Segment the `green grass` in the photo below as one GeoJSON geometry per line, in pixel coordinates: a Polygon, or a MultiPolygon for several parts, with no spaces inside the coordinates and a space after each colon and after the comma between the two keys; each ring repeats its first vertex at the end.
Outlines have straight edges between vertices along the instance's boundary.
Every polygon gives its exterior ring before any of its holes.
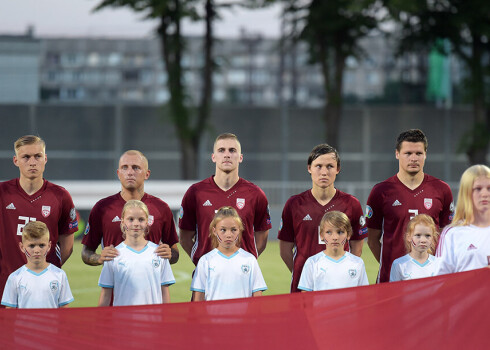
{"type": "MultiPolygon", "coordinates": [[[[101,269],[101,265],[96,267],[85,265],[81,259],[81,242],[76,239],[74,247],[74,252],[63,268],[67,273],[71,289],[75,299],[70,307],[88,307],[97,305],[100,292],[100,288],[97,284],[101,269]]],[[[290,285],[291,276],[289,271],[279,255],[279,246],[278,241],[269,241],[266,249],[263,254],[259,257],[258,261],[268,287],[264,295],[271,295],[288,293],[290,285]]],[[[190,259],[179,245],[180,253],[180,258],[177,264],[172,265],[172,269],[177,283],[170,287],[171,302],[185,302],[190,300],[191,294],[190,290],[191,276],[194,266],[190,259]]],[[[375,283],[378,267],[379,266],[365,243],[362,257],[365,263],[370,284],[375,283]]]]}

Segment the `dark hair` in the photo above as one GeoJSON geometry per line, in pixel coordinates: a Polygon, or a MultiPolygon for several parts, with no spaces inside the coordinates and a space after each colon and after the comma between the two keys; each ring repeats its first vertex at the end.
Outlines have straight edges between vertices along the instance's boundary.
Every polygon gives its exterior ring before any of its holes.
{"type": "Polygon", "coordinates": [[[396,150],[399,151],[401,150],[401,145],[404,141],[413,143],[422,142],[424,145],[424,151],[427,151],[428,145],[428,141],[426,135],[419,129],[410,129],[400,133],[397,139],[396,146],[396,150]]]}
{"type": "Polygon", "coordinates": [[[340,157],[337,150],[333,147],[325,143],[324,144],[320,144],[314,147],[311,152],[308,158],[308,166],[310,166],[314,160],[318,158],[320,156],[325,154],[334,153],[334,156],[337,162],[337,167],[340,171],[340,157]]]}

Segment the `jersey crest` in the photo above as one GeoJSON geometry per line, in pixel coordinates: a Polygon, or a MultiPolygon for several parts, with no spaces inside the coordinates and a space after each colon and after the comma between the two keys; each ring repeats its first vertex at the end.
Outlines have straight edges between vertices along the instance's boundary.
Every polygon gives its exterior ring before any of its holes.
{"type": "Polygon", "coordinates": [[[238,209],[243,209],[245,205],[245,199],[243,198],[237,198],[236,201],[236,205],[238,209]]]}
{"type": "Polygon", "coordinates": [[[427,210],[431,208],[432,206],[432,198],[424,198],[424,206],[427,210]]]}
{"type": "Polygon", "coordinates": [[[241,269],[244,274],[247,274],[250,270],[250,265],[247,265],[245,264],[241,266],[241,269]]]}
{"type": "Polygon", "coordinates": [[[47,218],[50,214],[51,208],[51,206],[42,206],[42,213],[43,217],[47,218]]]}
{"type": "Polygon", "coordinates": [[[51,281],[50,284],[50,289],[52,292],[56,292],[58,290],[59,286],[59,285],[58,281],[51,281]]]}
{"type": "Polygon", "coordinates": [[[349,269],[349,275],[351,278],[355,278],[357,274],[357,271],[354,269],[349,269]]]}

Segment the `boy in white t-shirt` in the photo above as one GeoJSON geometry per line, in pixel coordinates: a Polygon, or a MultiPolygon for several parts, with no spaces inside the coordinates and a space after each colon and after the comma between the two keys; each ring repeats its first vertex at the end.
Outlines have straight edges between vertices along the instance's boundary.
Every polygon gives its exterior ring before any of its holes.
{"type": "Polygon", "coordinates": [[[326,212],[320,223],[320,234],[326,246],[324,251],[310,257],[306,261],[299,281],[298,288],[303,291],[312,291],[327,290],[359,286],[369,284],[363,260],[359,257],[344,251],[344,246],[352,234],[352,228],[348,217],[343,213],[339,211],[326,212]]]}
{"type": "Polygon", "coordinates": [[[67,277],[65,272],[59,268],[47,262],[46,257],[51,247],[51,243],[49,239],[49,231],[45,223],[38,221],[31,221],[24,226],[22,234],[22,242],[19,242],[19,248],[26,255],[27,263],[9,275],[2,298],[1,304],[9,308],[62,308],[67,307],[74,299],[70,289],[67,277]]]}
{"type": "Polygon", "coordinates": [[[148,219],[149,215],[148,208],[141,200],[128,200],[124,206],[121,217],[121,229],[125,240],[116,247],[119,252],[118,256],[113,260],[105,262],[99,279],[99,284],[102,288],[98,306],[109,306],[114,292],[113,306],[130,305],[137,305],[170,303],[169,285],[174,284],[175,280],[168,259],[163,259],[156,255],[155,251],[158,246],[152,242],[146,240],[145,236],[149,231],[148,219]]]}

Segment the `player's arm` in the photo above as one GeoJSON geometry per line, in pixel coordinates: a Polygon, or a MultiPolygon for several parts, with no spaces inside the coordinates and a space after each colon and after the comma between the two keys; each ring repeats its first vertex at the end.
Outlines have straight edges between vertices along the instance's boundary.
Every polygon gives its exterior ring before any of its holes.
{"type": "Polygon", "coordinates": [[[101,251],[101,254],[97,254],[96,252],[85,245],[83,245],[81,256],[84,263],[88,265],[95,266],[102,265],[105,261],[109,261],[114,259],[120,253],[114,247],[113,245],[106,247],[101,251]]]}
{"type": "Polygon", "coordinates": [[[362,239],[360,240],[350,240],[349,243],[350,249],[350,253],[351,253],[359,257],[361,257],[363,245],[364,240],[362,239]]]}
{"type": "Polygon", "coordinates": [[[253,293],[252,296],[253,297],[263,296],[262,295],[262,291],[257,291],[253,293]]]}
{"type": "Polygon", "coordinates": [[[59,307],[60,308],[68,308],[69,306],[69,304],[66,304],[59,307]]]}
{"type": "Polygon", "coordinates": [[[185,252],[191,257],[192,252],[192,248],[194,244],[194,238],[196,234],[196,231],[192,231],[188,230],[180,229],[179,233],[180,233],[179,237],[180,241],[180,243],[185,252]]]}
{"type": "Polygon", "coordinates": [[[71,255],[73,251],[74,238],[74,234],[69,234],[67,235],[60,235],[58,239],[59,247],[60,247],[61,259],[61,265],[63,265],[68,259],[71,255]]]}
{"type": "Polygon", "coordinates": [[[279,240],[280,255],[282,259],[290,271],[291,272],[292,272],[294,263],[293,260],[293,256],[294,242],[279,240]]]}
{"type": "Polygon", "coordinates": [[[112,296],[113,289],[112,288],[108,288],[102,287],[101,290],[100,298],[99,299],[98,306],[110,306],[110,303],[112,296]]]}
{"type": "Polygon", "coordinates": [[[205,293],[196,291],[193,291],[192,296],[192,301],[205,301],[205,293]]]}
{"type": "Polygon", "coordinates": [[[381,250],[381,231],[380,229],[376,229],[368,228],[368,245],[374,256],[378,262],[380,262],[381,250]]]}
{"type": "Polygon", "coordinates": [[[162,297],[162,303],[170,303],[170,295],[168,285],[161,285],[162,297]]]}
{"type": "Polygon", "coordinates": [[[168,244],[160,243],[155,252],[158,256],[164,259],[168,259],[170,264],[173,264],[177,262],[179,258],[179,251],[177,243],[173,245],[171,248],[168,244]]]}
{"type": "Polygon", "coordinates": [[[266,231],[258,231],[254,232],[255,239],[257,251],[259,256],[265,250],[267,243],[267,241],[269,230],[264,230],[266,231]]]}

